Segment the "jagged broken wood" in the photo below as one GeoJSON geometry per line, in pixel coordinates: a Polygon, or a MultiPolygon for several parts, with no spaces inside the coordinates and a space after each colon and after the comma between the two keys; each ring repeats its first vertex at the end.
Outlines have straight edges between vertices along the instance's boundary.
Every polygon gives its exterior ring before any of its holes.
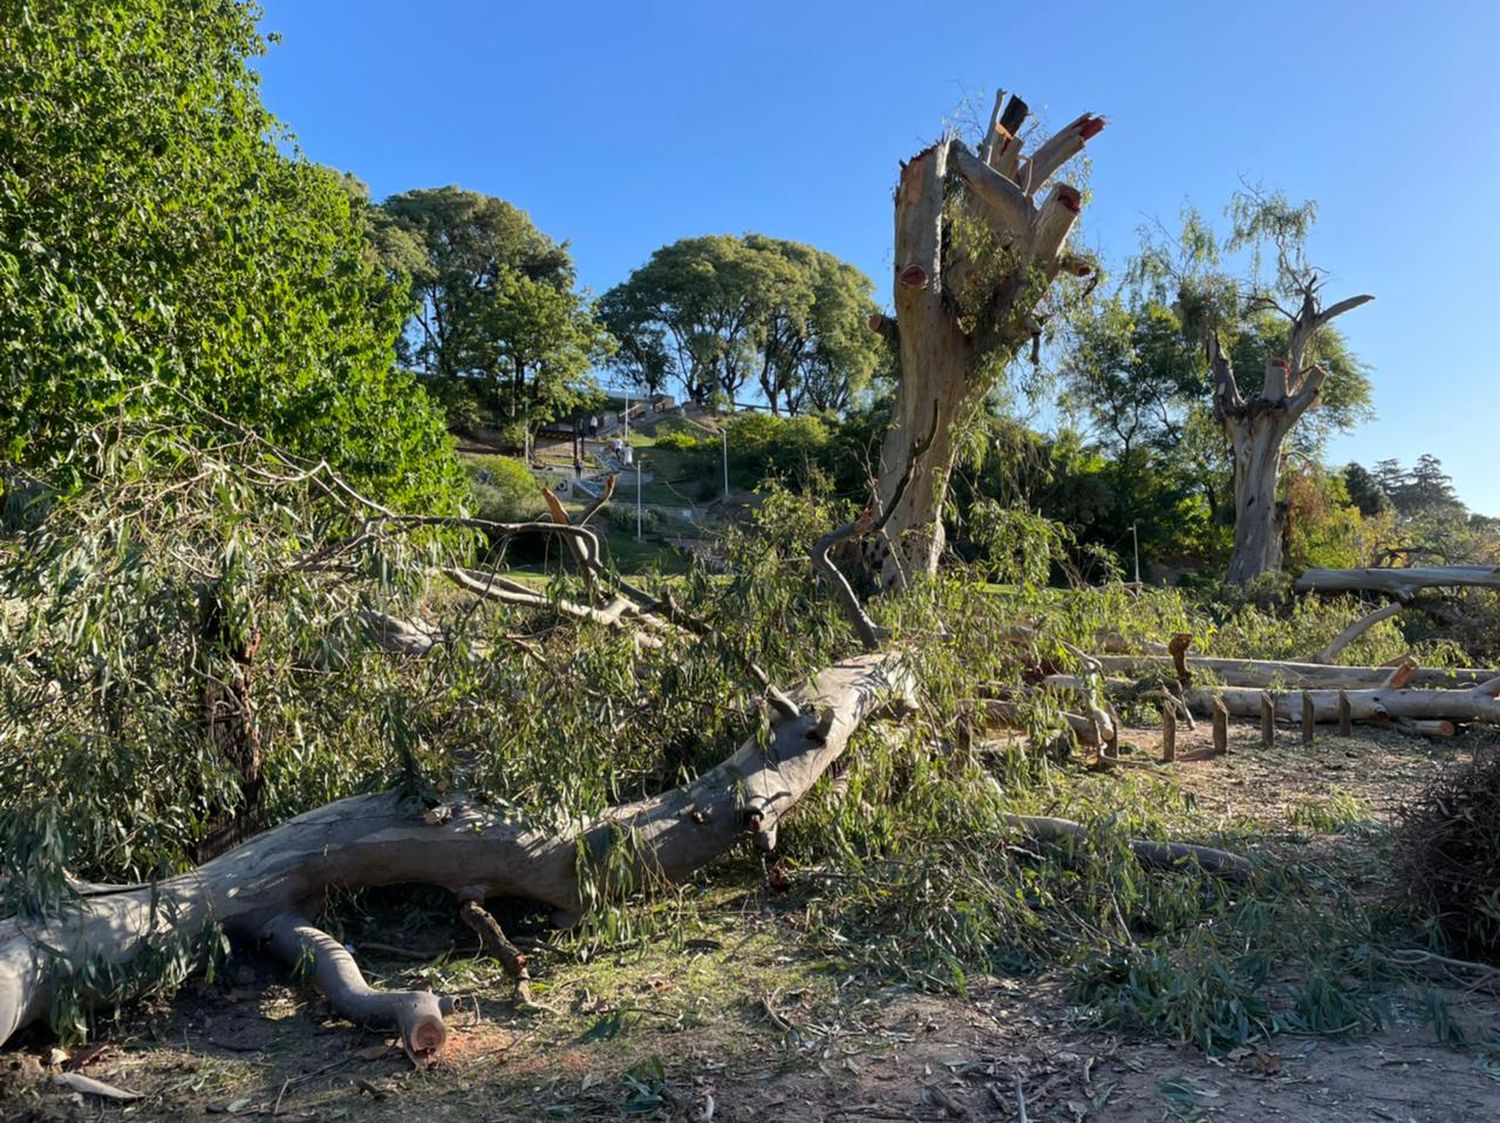
{"type": "Polygon", "coordinates": [[[1072,186],[1056,184],[1038,206],[1035,198],[1055,172],[1105,126],[1103,119],[1086,114],[1070,123],[1023,161],[1019,131],[1028,111],[1021,98],[998,96],[977,155],[956,137],[946,136],[902,165],[895,200],[894,289],[895,317],[872,317],[871,327],[893,343],[899,358],[899,376],[891,426],[882,445],[874,508],[889,515],[884,534],[871,538],[866,562],[880,589],[891,589],[935,572],[944,539],[940,514],[963,428],[990,389],[997,371],[1042,333],[1034,308],[1059,273],[1088,274],[1091,265],[1065,248],[1082,207],[1082,194],[1072,186]],[[935,440],[911,471],[907,487],[899,483],[908,473],[908,454],[936,410],[935,440]]]}

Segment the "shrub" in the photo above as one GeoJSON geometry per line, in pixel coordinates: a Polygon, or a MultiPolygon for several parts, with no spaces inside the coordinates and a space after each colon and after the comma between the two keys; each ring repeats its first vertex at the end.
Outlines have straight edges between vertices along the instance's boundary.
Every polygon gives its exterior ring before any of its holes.
{"type": "Polygon", "coordinates": [[[472,460],[470,469],[473,482],[477,517],[502,522],[526,521],[543,509],[541,485],[524,462],[516,458],[501,456],[488,456],[472,460]]]}
{"type": "Polygon", "coordinates": [[[1443,771],[1416,798],[1399,811],[1395,882],[1400,903],[1422,920],[1447,952],[1477,959],[1500,960],[1500,753],[1492,752],[1468,764],[1443,771]]]}

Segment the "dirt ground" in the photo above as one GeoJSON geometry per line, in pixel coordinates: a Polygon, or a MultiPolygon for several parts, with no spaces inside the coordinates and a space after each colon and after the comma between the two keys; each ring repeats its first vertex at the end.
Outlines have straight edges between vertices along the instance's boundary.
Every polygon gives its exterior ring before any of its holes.
{"type": "MultiPolygon", "coordinates": [[[[520,1006],[498,968],[472,959],[461,930],[416,929],[417,950],[452,940],[455,953],[421,962],[369,947],[360,952],[376,982],[424,985],[465,996],[440,1063],[419,1072],[388,1039],[333,1018],[315,993],[289,985],[275,965],[242,955],[216,983],[194,982],[174,1002],[132,1011],[95,1046],[63,1053],[38,1031],[0,1057],[0,1118],[8,1122],[88,1119],[195,1120],[217,1117],[374,1121],[420,1118],[459,1121],[649,1118],[698,1121],[1009,1120],[1160,1120],[1439,1121],[1500,1118],[1500,998],[1450,989],[1442,995],[1471,1045],[1452,1049],[1438,1042],[1412,997],[1395,996],[1392,1019],[1380,1033],[1344,1040],[1283,1034],[1214,1059],[1196,1048],[1100,1031],[1068,1004],[1058,980],[974,979],[965,998],[880,987],[792,947],[775,908],[751,889],[724,905],[713,936],[670,946],[647,943],[590,963],[539,955],[534,1005],[520,1006]],[[69,1068],[141,1098],[109,1101],[58,1083],[69,1068]]],[[[1305,846],[1358,848],[1359,834],[1318,832],[1291,809],[1337,792],[1365,805],[1376,823],[1390,815],[1402,796],[1465,747],[1381,733],[1322,738],[1306,749],[1289,728],[1267,749],[1250,725],[1235,725],[1229,756],[1195,761],[1207,730],[1186,734],[1172,775],[1206,807],[1229,818],[1250,816],[1305,846]]],[[[1157,734],[1136,730],[1126,735],[1144,758],[1157,734]]]]}

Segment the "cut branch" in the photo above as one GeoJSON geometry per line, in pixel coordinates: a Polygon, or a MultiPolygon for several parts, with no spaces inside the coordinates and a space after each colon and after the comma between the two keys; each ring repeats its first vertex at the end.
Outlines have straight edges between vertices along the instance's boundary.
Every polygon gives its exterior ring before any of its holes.
{"type": "MultiPolygon", "coordinates": [[[[1238,883],[1247,881],[1253,876],[1254,868],[1248,859],[1223,850],[1194,844],[1131,839],[1128,844],[1136,859],[1148,867],[1180,871],[1197,870],[1238,883]]],[[[1062,817],[1006,815],[1008,822],[1028,836],[1039,841],[1057,841],[1066,839],[1075,843],[1088,843],[1090,833],[1083,824],[1062,817]]]]}

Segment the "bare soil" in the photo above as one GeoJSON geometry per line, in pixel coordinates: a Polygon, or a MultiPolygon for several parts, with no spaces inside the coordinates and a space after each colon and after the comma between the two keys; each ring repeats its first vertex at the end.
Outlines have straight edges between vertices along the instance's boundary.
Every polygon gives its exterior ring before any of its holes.
{"type": "MultiPolygon", "coordinates": [[[[469,936],[434,924],[403,936],[422,948],[454,942],[455,954],[421,963],[366,949],[359,954],[379,979],[465,995],[440,1063],[420,1071],[387,1039],[333,1018],[315,993],[286,983],[278,968],[246,952],[216,982],[192,984],[172,1002],[133,1010],[102,1034],[102,1045],[62,1052],[39,1031],[0,1057],[0,1118],[8,1122],[95,1119],[190,1120],[225,1117],[369,1121],[421,1118],[458,1121],[649,1118],[698,1121],[1007,1120],[1173,1120],[1439,1121],[1500,1119],[1500,999],[1469,990],[1441,992],[1471,1045],[1447,1048],[1421,1018],[1416,995],[1395,997],[1392,1021],[1377,1034],[1344,1040],[1281,1035],[1215,1059],[1194,1047],[1103,1032],[1067,1003],[1058,980],[974,979],[965,998],[878,986],[794,949],[775,905],[751,886],[725,901],[714,936],[671,946],[646,943],[586,964],[542,953],[536,959],[535,1005],[521,1006],[498,967],[469,958],[469,936]],[[75,1065],[82,1074],[143,1097],[116,1103],[60,1085],[58,1076],[75,1065]]],[[[1361,835],[1311,828],[1292,808],[1340,793],[1367,806],[1376,830],[1409,791],[1472,744],[1423,741],[1377,732],[1301,745],[1295,730],[1280,730],[1275,747],[1260,746],[1258,728],[1237,723],[1228,756],[1194,760],[1209,732],[1183,733],[1173,778],[1226,820],[1250,817],[1291,842],[1359,859],[1361,835]]],[[[1155,752],[1155,731],[1127,731],[1140,759],[1155,752]]]]}

